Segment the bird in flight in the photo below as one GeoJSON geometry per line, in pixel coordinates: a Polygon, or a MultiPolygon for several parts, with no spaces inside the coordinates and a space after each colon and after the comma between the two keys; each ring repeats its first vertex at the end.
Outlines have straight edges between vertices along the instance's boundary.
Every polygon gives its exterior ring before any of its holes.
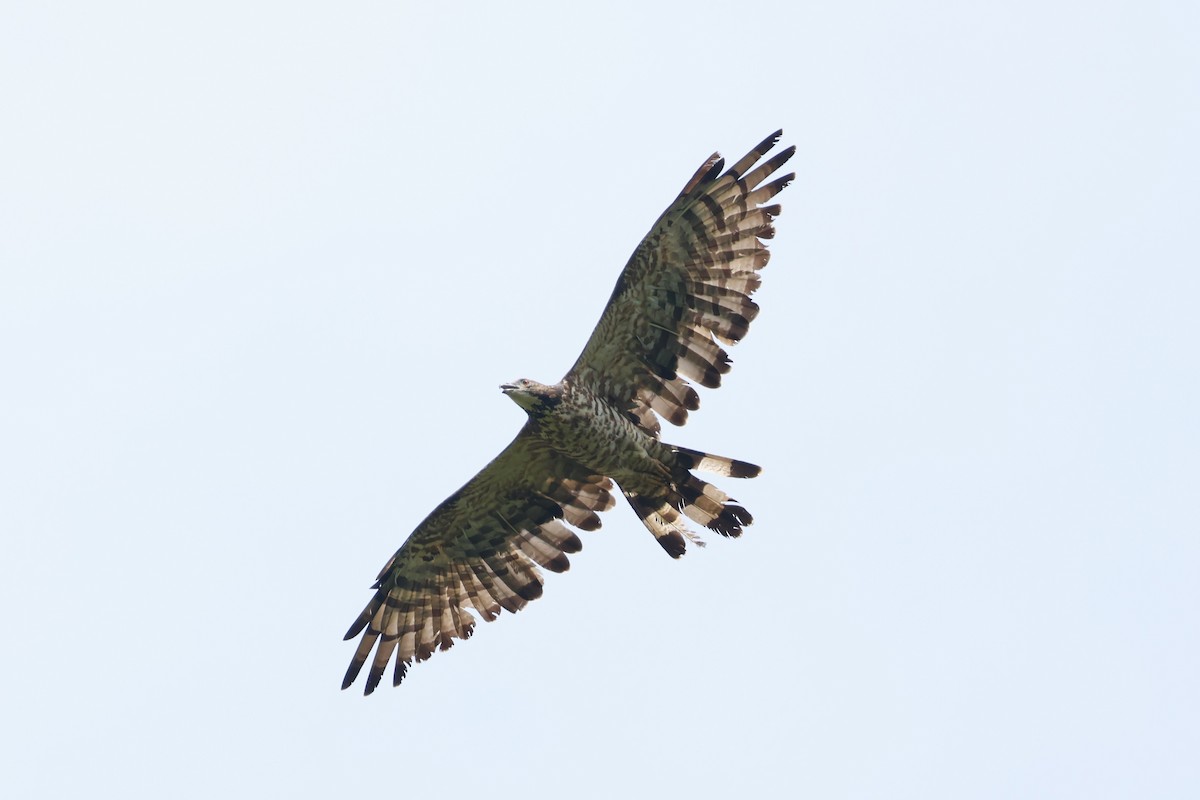
{"type": "Polygon", "coordinates": [[[742,340],[760,307],[751,299],[770,254],[762,240],[772,238],[780,205],[767,203],[795,178],[793,173],[769,180],[796,151],[793,145],[763,161],[783,133],[776,131],[726,171],[719,153],[708,158],[639,244],[623,270],[598,323],[577,361],[556,385],[521,379],[499,387],[528,417],[515,439],[490,463],[426,517],[378,574],[373,596],[344,637],[362,636],[341,688],[349,688],[370,660],[364,694],[372,693],[394,657],[393,686],[403,681],[409,666],[472,636],[476,615],[490,622],[503,610],[515,613],[544,592],[540,568],[562,573],[583,544],[571,527],[588,532],[601,527],[598,513],[612,508],[618,491],[670,557],[681,557],[688,541],[703,545],[684,518],[724,536],[737,537],[753,517],[720,489],[693,474],[694,470],[734,478],[755,477],[759,466],[662,442],[659,418],[681,427],[700,402],[692,383],[715,389],[732,363],[723,347],[742,340]]]}

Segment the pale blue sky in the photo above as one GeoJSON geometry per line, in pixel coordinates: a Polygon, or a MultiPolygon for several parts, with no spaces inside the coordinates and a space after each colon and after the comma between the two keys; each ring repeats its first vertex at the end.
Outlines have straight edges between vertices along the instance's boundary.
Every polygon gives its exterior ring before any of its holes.
{"type": "Polygon", "coordinates": [[[1199,423],[1200,13],[1194,3],[759,3],[433,4],[390,3],[7,3],[0,13],[0,528],[0,597],[8,654],[0,664],[0,780],[11,797],[379,796],[956,798],[1200,796],[1199,423]],[[671,562],[623,505],[526,612],[505,617],[371,697],[337,690],[354,645],[340,641],[379,567],[419,521],[511,439],[523,416],[495,387],[519,375],[555,381],[575,359],[634,244],[713,148],[735,158],[777,126],[798,149],[756,321],[726,382],[670,440],[763,464],[761,478],[727,486],[757,517],[749,533],[671,562]]]}

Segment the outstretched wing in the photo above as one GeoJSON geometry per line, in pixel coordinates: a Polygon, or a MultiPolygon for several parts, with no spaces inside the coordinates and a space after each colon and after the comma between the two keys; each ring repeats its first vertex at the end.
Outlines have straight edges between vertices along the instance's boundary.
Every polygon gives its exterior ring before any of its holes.
{"type": "Polygon", "coordinates": [[[719,343],[732,344],[743,338],[759,307],[749,298],[761,283],[758,273],[770,256],[763,241],[775,235],[772,220],[781,211],[778,205],[763,206],[794,178],[793,173],[764,184],[796,151],[793,146],[758,164],[783,133],[778,130],[722,174],[724,160],[716,153],[705,162],[640,243],[624,269],[599,322],[579,358],[564,380],[587,386],[627,411],[648,433],[657,436],[660,428],[653,411],[676,426],[685,424],[689,411],[698,408],[699,397],[688,381],[715,388],[730,368],[730,359],[719,343]]]}
{"type": "Polygon", "coordinates": [[[515,612],[543,593],[540,566],[559,573],[569,568],[567,554],[581,550],[581,541],[562,521],[586,531],[601,527],[596,512],[612,508],[611,482],[547,447],[529,422],[503,452],[426,518],[382,570],[374,587],[375,595],[347,632],[346,640],[364,632],[341,688],[350,687],[374,650],[364,692],[373,692],[390,660],[395,657],[394,685],[400,684],[410,663],[428,659],[436,649],[447,650],[456,640],[469,638],[476,622],[470,610],[490,622],[503,610],[515,612]]]}

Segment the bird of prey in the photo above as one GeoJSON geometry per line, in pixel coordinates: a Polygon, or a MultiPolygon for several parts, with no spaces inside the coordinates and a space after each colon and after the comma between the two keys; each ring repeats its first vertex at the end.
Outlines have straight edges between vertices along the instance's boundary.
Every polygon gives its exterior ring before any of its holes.
{"type": "Polygon", "coordinates": [[[705,161],[635,249],[579,358],[557,385],[520,379],[499,388],[528,414],[523,428],[500,454],[421,522],[379,573],[371,599],[344,637],[362,636],[341,688],[348,688],[370,660],[364,693],[373,693],[390,661],[395,658],[393,685],[399,685],[410,665],[471,636],[477,615],[490,622],[503,610],[515,613],[544,592],[540,568],[563,573],[582,544],[572,527],[587,532],[601,527],[597,513],[612,508],[618,490],[665,551],[676,559],[684,553],[687,540],[702,544],[684,518],[724,536],[737,537],[753,517],[722,490],[694,475],[693,470],[734,478],[754,478],[759,466],[662,442],[658,417],[680,427],[700,402],[692,384],[716,388],[732,363],[723,347],[741,341],[760,308],[751,299],[770,254],[762,240],[772,238],[780,205],[767,205],[794,177],[793,173],[767,181],[795,152],[791,146],[763,161],[783,133],[778,130],[724,172],[724,160],[716,152],[705,161]]]}

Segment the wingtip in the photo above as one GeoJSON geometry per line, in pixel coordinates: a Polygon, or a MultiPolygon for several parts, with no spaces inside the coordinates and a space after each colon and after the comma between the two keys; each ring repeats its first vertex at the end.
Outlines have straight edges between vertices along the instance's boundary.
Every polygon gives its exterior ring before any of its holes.
{"type": "MultiPolygon", "coordinates": [[[[360,651],[356,653],[348,667],[344,676],[341,688],[344,690],[350,687],[356,680],[366,662],[366,657],[369,652],[369,648],[364,652],[360,645],[360,651]]],[[[368,686],[371,682],[368,678],[368,686]]]]}
{"type": "Polygon", "coordinates": [[[764,139],[756,149],[765,152],[775,145],[782,137],[784,132],[782,128],[780,128],[764,139]]]}
{"type": "Polygon", "coordinates": [[[362,631],[370,617],[360,616],[350,627],[345,634],[342,641],[346,641],[351,639],[358,635],[358,633],[362,631]]]}
{"type": "Polygon", "coordinates": [[[719,152],[713,152],[695,173],[680,192],[681,197],[686,196],[700,185],[712,179],[719,174],[724,167],[724,159],[719,152]]]}

